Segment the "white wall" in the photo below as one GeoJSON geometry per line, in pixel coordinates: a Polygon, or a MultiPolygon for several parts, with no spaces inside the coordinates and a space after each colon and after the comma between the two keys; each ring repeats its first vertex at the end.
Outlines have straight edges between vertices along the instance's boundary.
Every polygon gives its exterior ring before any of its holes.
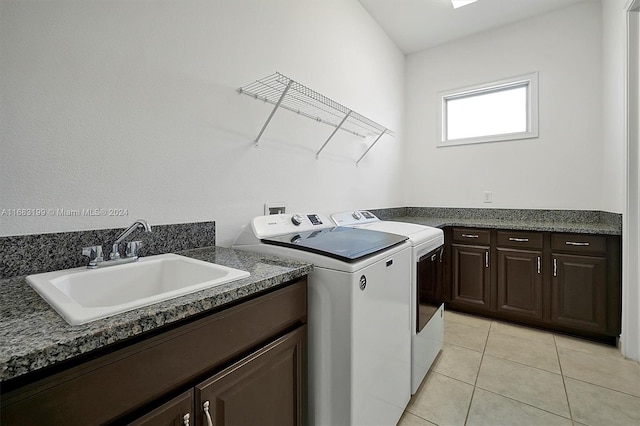
{"type": "Polygon", "coordinates": [[[601,7],[599,2],[588,2],[496,29],[408,56],[406,67],[406,102],[407,180],[412,183],[406,186],[407,205],[455,207],[532,208],[568,209],[601,209],[603,189],[601,7]],[[539,72],[539,138],[515,141],[437,148],[438,138],[438,92],[534,72],[539,72]],[[493,204],[484,204],[482,197],[485,190],[493,191],[493,204]]]}
{"type": "Polygon", "coordinates": [[[59,0],[43,2],[7,1],[0,3],[1,106],[0,209],[41,208],[47,209],[128,208],[127,217],[28,217],[0,216],[0,236],[126,226],[139,216],[155,224],[216,220],[218,244],[229,246],[240,226],[263,211],[264,201],[286,201],[289,209],[331,211],[359,207],[386,207],[403,205],[402,195],[398,193],[402,144],[404,57],[356,0],[314,0],[116,1],[83,2],[59,0]],[[333,129],[283,110],[277,113],[257,150],[252,143],[272,107],[236,93],[235,89],[277,71],[281,72],[397,132],[397,138],[384,137],[356,168],[355,161],[368,145],[358,138],[341,135],[317,161],[314,155],[333,129]]]}
{"type": "Polygon", "coordinates": [[[602,0],[603,72],[603,152],[602,160],[603,164],[602,194],[603,210],[622,213],[624,209],[625,197],[624,193],[625,149],[624,136],[624,76],[625,18],[624,7],[627,0],[602,0]]]}

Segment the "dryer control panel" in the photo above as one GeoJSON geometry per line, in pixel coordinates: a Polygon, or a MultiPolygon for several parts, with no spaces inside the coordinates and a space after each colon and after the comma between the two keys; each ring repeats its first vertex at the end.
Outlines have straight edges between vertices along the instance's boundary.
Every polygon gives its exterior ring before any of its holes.
{"type": "Polygon", "coordinates": [[[380,221],[380,219],[370,212],[366,210],[356,210],[354,211],[349,211],[337,213],[332,214],[331,217],[334,223],[338,226],[349,226],[362,224],[380,221]]]}

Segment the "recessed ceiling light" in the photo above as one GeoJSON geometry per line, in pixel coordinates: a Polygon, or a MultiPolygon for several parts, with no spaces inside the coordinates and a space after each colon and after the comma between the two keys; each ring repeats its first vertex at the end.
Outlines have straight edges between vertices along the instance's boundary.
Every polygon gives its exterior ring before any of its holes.
{"type": "Polygon", "coordinates": [[[452,5],[454,9],[456,9],[473,3],[477,1],[478,0],[451,0],[452,5]]]}

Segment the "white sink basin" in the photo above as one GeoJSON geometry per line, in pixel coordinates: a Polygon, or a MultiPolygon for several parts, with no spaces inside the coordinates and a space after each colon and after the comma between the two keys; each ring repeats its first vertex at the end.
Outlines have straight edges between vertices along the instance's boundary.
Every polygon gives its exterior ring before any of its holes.
{"type": "Polygon", "coordinates": [[[155,256],[141,257],[137,262],[95,269],[78,268],[26,276],[29,283],[70,325],[78,325],[130,310],[250,276],[249,272],[173,254],[164,254],[155,256]]]}

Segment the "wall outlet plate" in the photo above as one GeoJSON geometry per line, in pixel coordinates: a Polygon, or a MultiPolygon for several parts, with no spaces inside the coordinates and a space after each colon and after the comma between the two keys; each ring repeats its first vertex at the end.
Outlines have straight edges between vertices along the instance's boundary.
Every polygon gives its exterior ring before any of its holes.
{"type": "Polygon", "coordinates": [[[267,215],[282,214],[286,213],[286,203],[280,202],[269,202],[264,204],[264,215],[267,215]]]}
{"type": "Polygon", "coordinates": [[[486,203],[492,203],[492,191],[484,191],[483,202],[486,203]]]}

